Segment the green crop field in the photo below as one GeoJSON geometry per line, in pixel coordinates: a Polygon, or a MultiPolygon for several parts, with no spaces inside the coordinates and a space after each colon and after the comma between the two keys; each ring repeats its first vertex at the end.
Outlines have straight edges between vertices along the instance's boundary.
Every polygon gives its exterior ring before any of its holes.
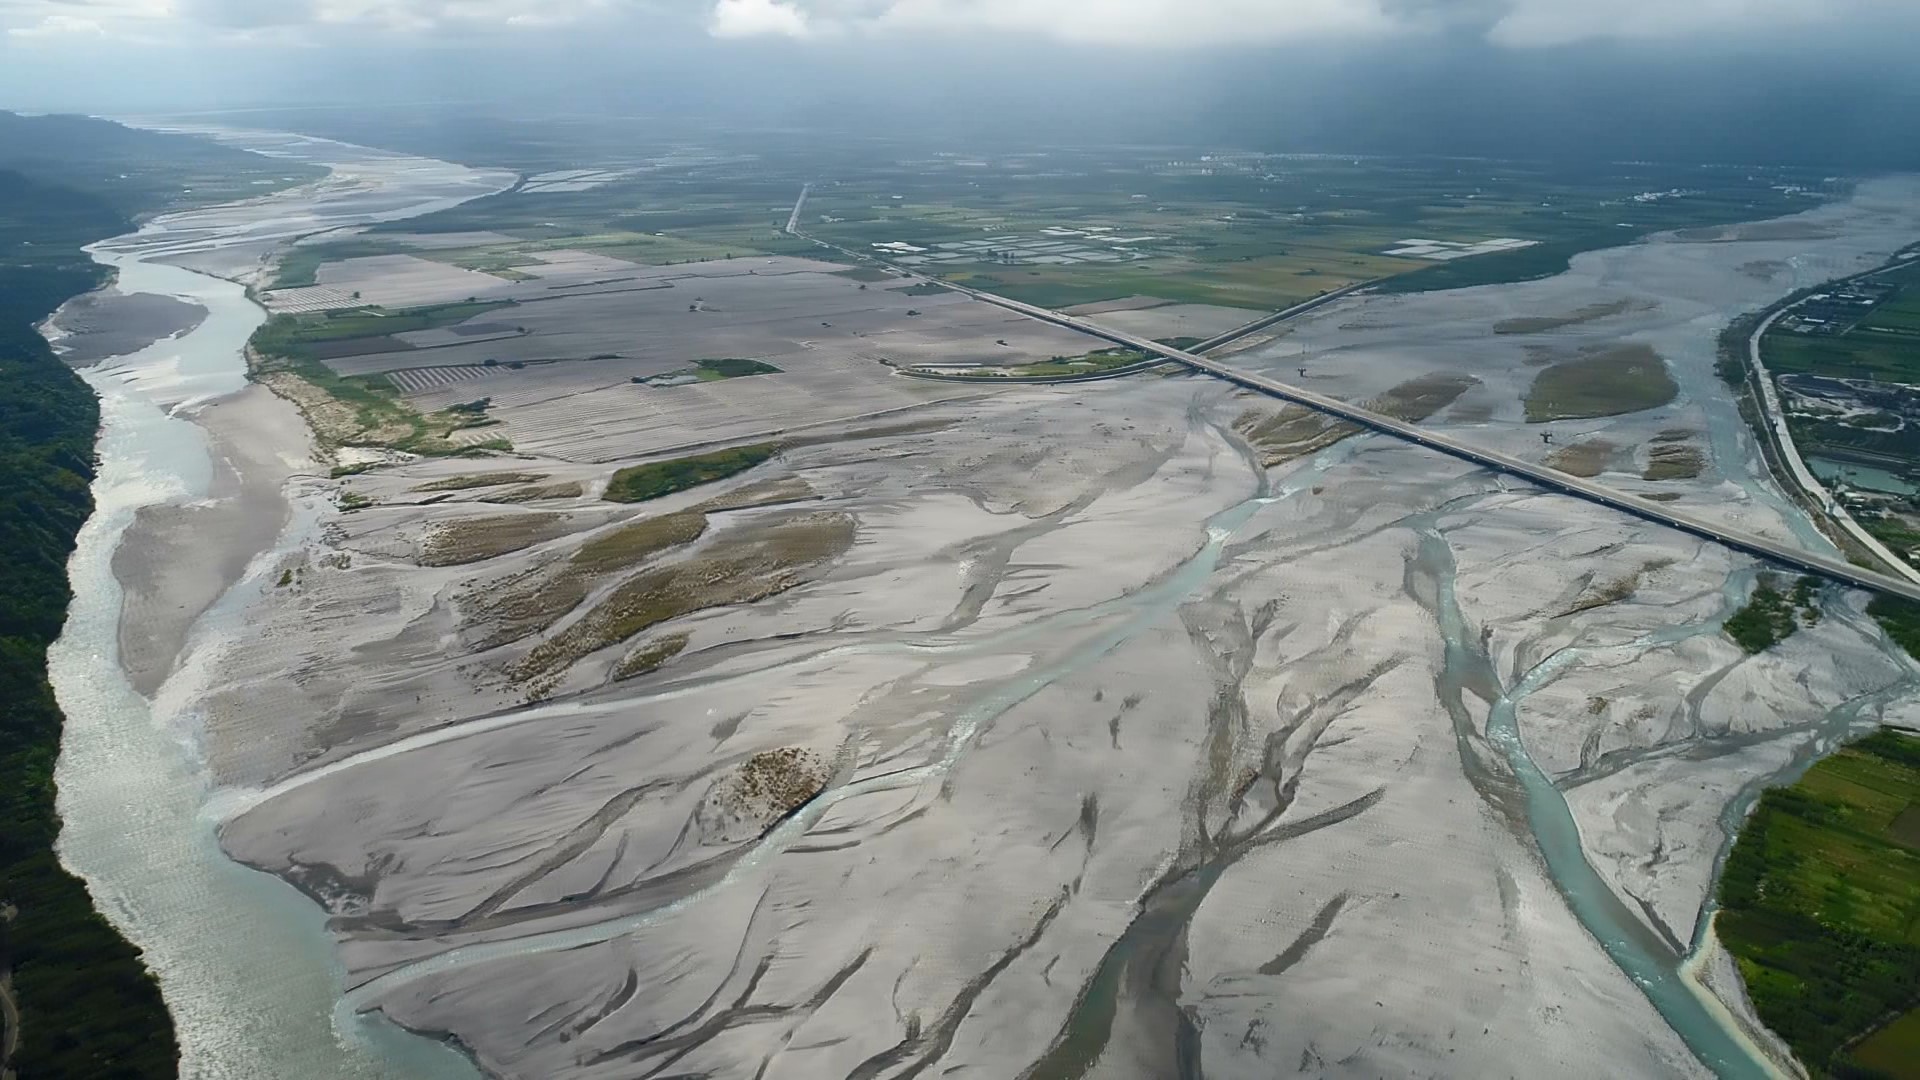
{"type": "Polygon", "coordinates": [[[341,310],[311,315],[275,315],[259,328],[252,340],[253,347],[262,354],[301,360],[318,359],[312,346],[364,338],[390,337],[395,334],[455,325],[490,311],[515,306],[511,301],[456,303],[409,309],[390,310],[373,307],[341,310]]]}
{"type": "Polygon", "coordinates": [[[1863,328],[1897,334],[1920,335],[1920,288],[1908,285],[1896,299],[1879,306],[1863,324],[1863,328]]]}
{"type": "Polygon", "coordinates": [[[259,327],[249,342],[257,355],[251,372],[255,377],[291,374],[337,401],[352,418],[352,424],[330,423],[309,411],[308,418],[323,442],[346,445],[379,445],[425,454],[463,454],[486,446],[504,450],[506,443],[496,440],[467,447],[446,441],[455,430],[491,425],[485,400],[424,416],[405,401],[385,376],[339,375],[323,362],[323,355],[340,355],[360,342],[366,350],[378,349],[396,333],[454,325],[484,313],[515,305],[511,301],[457,303],[393,311],[373,307],[304,315],[274,315],[259,327]]]}
{"type": "Polygon", "coordinates": [[[1920,1009],[1910,1010],[1854,1047],[1849,1053],[1850,1065],[1866,1071],[1868,1075],[1882,1075],[1895,1078],[1916,1076],[1916,1063],[1920,1063],[1920,1009]]]}
{"type": "Polygon", "coordinates": [[[1102,160],[1092,150],[1049,156],[1047,172],[1006,178],[992,170],[968,169],[961,184],[936,170],[876,177],[847,176],[817,187],[803,217],[808,233],[855,251],[894,242],[932,249],[917,268],[1039,303],[1078,303],[1140,292],[1169,299],[1254,307],[1276,307],[1354,281],[1393,277],[1388,289],[1411,291],[1518,280],[1558,273],[1579,251],[1628,242],[1651,231],[1708,226],[1785,212],[1806,200],[1762,187],[1746,176],[1649,167],[1598,178],[1520,164],[1275,158],[1231,154],[1196,162],[1102,160]],[[973,263],[941,256],[940,244],[1051,239],[1098,250],[1106,237],[1127,237],[1118,252],[1139,257],[1115,262],[1101,258],[973,263]],[[1538,247],[1438,264],[1383,254],[1410,237],[1468,242],[1501,237],[1536,240],[1538,247]],[[1637,200],[1648,189],[1680,192],[1667,199],[1637,200]]]}
{"type": "Polygon", "coordinates": [[[1838,335],[1809,335],[1782,328],[1772,329],[1762,341],[1763,360],[1774,373],[1805,373],[1896,382],[1920,382],[1920,261],[1912,261],[1876,276],[1878,280],[1893,283],[1897,291],[1880,303],[1857,325],[1838,335]]]}
{"type": "Polygon", "coordinates": [[[1310,256],[1275,257],[1215,264],[1171,256],[1133,264],[1057,266],[999,266],[987,264],[963,264],[940,268],[941,275],[959,283],[1042,306],[1058,308],[1134,295],[1148,295],[1175,302],[1209,304],[1261,311],[1276,310],[1353,283],[1392,273],[1406,265],[1406,261],[1337,254],[1318,260],[1310,256]]]}
{"type": "Polygon", "coordinates": [[[1917,1036],[1914,1008],[1920,1001],[1920,827],[1920,738],[1883,729],[1816,764],[1797,784],[1765,793],[1728,858],[1720,888],[1719,936],[1736,958],[1760,1018],[1789,1043],[1814,1077],[1920,1077],[1920,1056],[1902,1052],[1917,1036]],[[1877,1030],[1873,1038],[1853,1047],[1849,1041],[1877,1030]]]}
{"type": "Polygon", "coordinates": [[[964,162],[906,145],[844,150],[797,144],[755,147],[748,158],[709,151],[635,169],[576,159],[569,166],[605,165],[619,178],[582,191],[515,190],[372,231],[356,242],[380,245],[384,232],[496,232],[510,240],[418,255],[492,273],[543,250],[570,247],[649,264],[765,253],[850,261],[884,243],[928,248],[917,270],[1054,307],[1136,294],[1268,311],[1356,282],[1390,278],[1392,290],[1429,290],[1557,274],[1578,251],[1629,242],[1652,231],[1708,227],[1801,211],[1841,185],[1791,170],[1710,169],[1639,165],[1593,170],[1514,162],[1320,158],[1235,153],[1185,154],[1160,150],[1058,148],[964,162]],[[1471,242],[1504,237],[1537,241],[1537,247],[1440,263],[1383,254],[1410,238],[1471,242]],[[1062,248],[970,260],[937,244],[1062,244],[1062,248]],[[783,230],[802,184],[813,185],[800,219],[805,234],[856,254],[850,257],[783,230]]]}
{"type": "Polygon", "coordinates": [[[1772,331],[1763,341],[1763,358],[1768,368],[1776,374],[1804,373],[1895,382],[1920,382],[1920,337],[1911,338],[1857,329],[1843,336],[1816,336],[1772,331]]]}

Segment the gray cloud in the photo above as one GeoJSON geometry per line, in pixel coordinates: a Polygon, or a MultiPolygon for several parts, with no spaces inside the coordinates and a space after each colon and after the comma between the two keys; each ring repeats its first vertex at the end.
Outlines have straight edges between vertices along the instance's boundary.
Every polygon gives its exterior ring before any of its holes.
{"type": "Polygon", "coordinates": [[[715,0],[712,27],[727,36],[767,35],[827,37],[851,34],[912,36],[963,33],[1024,33],[1061,41],[1161,49],[1198,46],[1272,44],[1333,38],[1378,38],[1445,32],[1474,31],[1496,44],[1514,47],[1554,46],[1589,40],[1663,40],[1806,26],[1863,24],[1882,16],[1912,13],[1912,0],[1564,0],[715,0]]]}
{"type": "Polygon", "coordinates": [[[1869,25],[1876,19],[1913,14],[1912,0],[1825,0],[1814,4],[1801,0],[1510,0],[1510,10],[1492,26],[1489,35],[1495,43],[1512,46],[1552,46],[1593,39],[1655,40],[1688,38],[1723,32],[1751,32],[1761,27],[1775,32],[1815,25],[1869,25]]]}
{"type": "Polygon", "coordinates": [[[0,0],[0,27],[19,35],[189,36],[198,33],[305,32],[319,37],[331,30],[394,35],[507,33],[571,27],[704,26],[714,37],[734,39],[762,36],[792,38],[890,37],[904,40],[1012,33],[1065,42],[1158,49],[1285,43],[1321,39],[1380,39],[1441,32],[1472,33],[1504,47],[1527,48],[1593,40],[1662,40],[1781,27],[1864,24],[1889,14],[1911,13],[1912,0],[1483,0],[658,0],[238,0],[0,0]]]}

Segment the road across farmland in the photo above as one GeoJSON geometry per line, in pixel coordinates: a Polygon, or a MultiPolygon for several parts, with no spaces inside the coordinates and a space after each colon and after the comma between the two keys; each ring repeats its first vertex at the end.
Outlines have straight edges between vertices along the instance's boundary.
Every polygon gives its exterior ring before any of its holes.
{"type": "MultiPolygon", "coordinates": [[[[1903,578],[1920,582],[1920,574],[1863,528],[1810,471],[1793,440],[1775,383],[1765,366],[1762,353],[1763,338],[1779,320],[1811,299],[1811,295],[1777,308],[1755,328],[1747,343],[1747,375],[1765,416],[1760,426],[1764,435],[1772,444],[1778,457],[1787,467],[1791,478],[1807,497],[1821,504],[1834,522],[1857,542],[1903,578]]],[[[1884,266],[1828,283],[1824,288],[1832,290],[1882,273],[1894,267],[1884,266]]]]}
{"type": "Polygon", "coordinates": [[[784,231],[795,236],[800,236],[799,222],[812,185],[809,183],[803,187],[791,212],[784,231]]]}

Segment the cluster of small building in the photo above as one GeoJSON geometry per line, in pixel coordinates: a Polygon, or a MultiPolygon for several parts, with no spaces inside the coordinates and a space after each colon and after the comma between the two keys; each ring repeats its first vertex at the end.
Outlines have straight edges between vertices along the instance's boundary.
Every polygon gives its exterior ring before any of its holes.
{"type": "Polygon", "coordinates": [[[1631,197],[1631,202],[1645,204],[1686,197],[1699,192],[1687,189],[1674,188],[1661,191],[1650,191],[1639,193],[1631,197]]]}
{"type": "Polygon", "coordinates": [[[1536,245],[1536,241],[1508,237],[1491,239],[1475,242],[1460,242],[1413,238],[1399,240],[1395,246],[1381,253],[1388,256],[1444,261],[1486,254],[1515,250],[1536,245]]]}
{"type": "Polygon", "coordinates": [[[1857,324],[1896,290],[1896,285],[1868,278],[1854,282],[1828,292],[1814,294],[1782,320],[1783,327],[1793,332],[1804,334],[1842,334],[1857,324]]]}

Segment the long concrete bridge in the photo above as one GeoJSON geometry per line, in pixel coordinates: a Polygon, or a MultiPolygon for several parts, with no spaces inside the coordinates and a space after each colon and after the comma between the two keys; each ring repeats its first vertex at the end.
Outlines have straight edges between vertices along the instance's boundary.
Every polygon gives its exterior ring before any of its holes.
{"type": "MultiPolygon", "coordinates": [[[[1920,602],[1920,584],[1862,568],[1839,558],[1809,552],[1798,547],[1682,513],[1654,501],[1623,492],[1502,452],[1480,447],[1356,405],[1216,362],[1196,353],[1175,348],[1073,316],[942,280],[940,284],[982,301],[1131,348],[1155,354],[1252,391],[1324,413],[1368,429],[1522,479],[1539,486],[1660,524],[1789,568],[1882,594],[1920,602]]],[[[1331,294],[1290,308],[1196,347],[1209,348],[1307,311],[1338,298],[1331,294]]]]}
{"type": "MultiPolygon", "coordinates": [[[[1679,512],[1657,502],[1620,491],[1502,452],[1480,447],[1347,402],[1215,362],[1201,355],[1100,325],[1089,320],[948,281],[807,236],[798,227],[798,203],[787,231],[856,258],[876,260],[901,272],[1009,310],[1178,363],[1249,390],[1327,414],[1367,429],[1422,446],[1543,487],[1671,528],[1792,569],[1884,595],[1920,602],[1920,584],[1854,565],[1850,562],[1679,512]]],[[[1195,346],[1195,350],[1208,350],[1321,307],[1371,283],[1362,282],[1309,300],[1249,323],[1195,346]]]]}

